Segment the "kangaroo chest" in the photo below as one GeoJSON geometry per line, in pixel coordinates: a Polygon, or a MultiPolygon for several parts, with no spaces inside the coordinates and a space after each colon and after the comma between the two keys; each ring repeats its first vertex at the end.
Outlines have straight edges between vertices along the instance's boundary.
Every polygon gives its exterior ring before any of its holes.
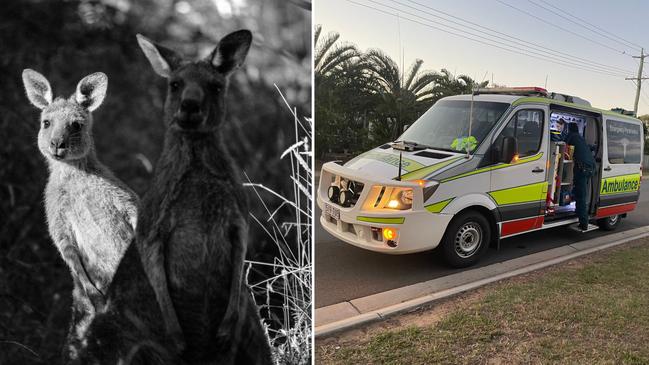
{"type": "Polygon", "coordinates": [[[227,180],[219,179],[203,171],[195,171],[190,173],[176,186],[175,197],[170,204],[166,220],[165,257],[168,277],[172,292],[180,292],[184,294],[215,295],[228,294],[232,268],[231,257],[232,243],[228,241],[227,233],[230,225],[240,214],[235,205],[232,183],[227,180]]]}
{"type": "Polygon", "coordinates": [[[66,245],[74,245],[82,261],[96,285],[107,286],[118,265],[124,250],[132,238],[133,232],[131,227],[127,223],[129,218],[124,216],[123,209],[119,209],[110,195],[116,188],[97,176],[92,175],[87,177],[79,177],[61,183],[55,182],[49,182],[46,191],[46,210],[51,236],[61,252],[67,249],[66,245]]]}

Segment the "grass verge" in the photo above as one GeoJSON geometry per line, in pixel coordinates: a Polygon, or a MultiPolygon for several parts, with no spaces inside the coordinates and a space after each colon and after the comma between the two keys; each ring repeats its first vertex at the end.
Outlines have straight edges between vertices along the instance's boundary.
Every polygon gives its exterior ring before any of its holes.
{"type": "Polygon", "coordinates": [[[598,363],[649,364],[649,245],[649,238],[644,238],[631,245],[575,260],[550,269],[489,286],[477,293],[454,299],[442,305],[451,309],[440,315],[434,307],[417,314],[417,321],[407,320],[379,331],[369,331],[352,339],[325,339],[316,344],[316,362],[322,364],[420,364],[443,363],[453,364],[572,363],[598,363]],[[439,317],[431,321],[425,317],[439,317]]]}

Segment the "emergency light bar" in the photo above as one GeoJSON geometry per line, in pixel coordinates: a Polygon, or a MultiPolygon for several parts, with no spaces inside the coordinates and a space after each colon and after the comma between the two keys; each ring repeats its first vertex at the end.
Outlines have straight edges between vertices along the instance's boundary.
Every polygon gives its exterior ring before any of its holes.
{"type": "Polygon", "coordinates": [[[548,93],[546,89],[538,87],[498,87],[494,88],[480,88],[476,90],[475,94],[506,94],[511,95],[534,96],[540,96],[547,97],[548,93]]]}
{"type": "Polygon", "coordinates": [[[550,93],[544,88],[529,86],[531,87],[507,87],[485,88],[480,88],[475,91],[473,95],[484,94],[500,94],[507,95],[530,96],[538,96],[560,101],[562,101],[582,105],[591,106],[590,102],[578,97],[554,92],[550,93]]]}

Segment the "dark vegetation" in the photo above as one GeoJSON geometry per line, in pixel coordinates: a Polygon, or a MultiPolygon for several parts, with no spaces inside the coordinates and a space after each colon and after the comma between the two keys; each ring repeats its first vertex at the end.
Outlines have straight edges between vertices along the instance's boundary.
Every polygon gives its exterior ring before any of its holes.
{"type": "Polygon", "coordinates": [[[470,93],[474,87],[486,87],[489,81],[479,82],[466,75],[454,75],[446,69],[431,71],[423,69],[423,60],[417,59],[406,69],[381,50],[373,49],[362,51],[355,45],[341,40],[339,34],[335,32],[324,33],[321,26],[317,26],[315,32],[314,72],[315,82],[316,158],[321,159],[338,158],[348,156],[396,139],[403,131],[405,126],[413,122],[439,99],[447,96],[470,93]]]}
{"type": "MultiPolygon", "coordinates": [[[[233,30],[247,28],[253,31],[254,41],[244,68],[233,75],[224,130],[225,139],[241,173],[285,196],[292,196],[291,163],[278,157],[296,139],[292,116],[273,85],[278,86],[299,115],[310,115],[310,12],[292,2],[277,0],[238,1],[116,0],[86,1],[4,0],[0,12],[0,138],[3,142],[0,146],[0,364],[55,364],[59,362],[61,347],[69,322],[72,282],[68,270],[48,236],[42,203],[48,168],[35,144],[39,127],[38,112],[26,99],[20,76],[23,69],[28,67],[43,73],[51,82],[55,96],[69,96],[80,78],[92,72],[103,71],[109,78],[108,93],[103,105],[94,113],[94,134],[99,159],[141,196],[147,189],[163,141],[162,106],[166,90],[165,81],[154,73],[137,45],[135,34],[140,33],[188,56],[203,56],[213,49],[218,39],[233,30]]],[[[272,262],[278,248],[259,226],[252,222],[250,260],[272,262]]],[[[266,213],[252,191],[248,191],[252,213],[262,218],[266,213]]],[[[290,209],[280,209],[275,219],[282,222],[294,220],[290,209]]],[[[281,202],[270,195],[263,197],[268,206],[276,208],[281,202]]],[[[255,271],[250,275],[261,280],[271,272],[255,271]]]]}

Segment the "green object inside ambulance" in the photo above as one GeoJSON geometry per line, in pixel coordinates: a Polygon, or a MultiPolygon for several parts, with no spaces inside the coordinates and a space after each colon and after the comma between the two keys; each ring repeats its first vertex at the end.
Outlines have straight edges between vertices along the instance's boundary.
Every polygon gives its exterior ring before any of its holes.
{"type": "Polygon", "coordinates": [[[457,151],[465,151],[469,152],[474,150],[477,146],[477,139],[473,136],[469,136],[467,137],[461,137],[457,138],[452,142],[451,147],[455,149],[457,151]]]}

